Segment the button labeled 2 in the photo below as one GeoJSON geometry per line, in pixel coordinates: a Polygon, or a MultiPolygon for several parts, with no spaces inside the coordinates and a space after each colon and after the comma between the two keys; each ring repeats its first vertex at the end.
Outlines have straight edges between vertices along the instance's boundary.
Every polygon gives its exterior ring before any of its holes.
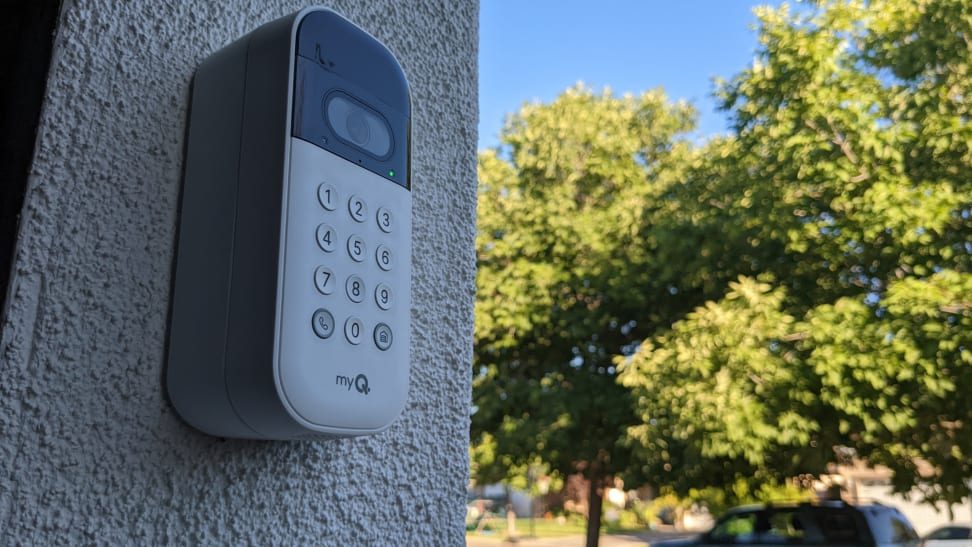
{"type": "Polygon", "coordinates": [[[364,222],[367,218],[367,206],[363,199],[353,194],[349,199],[348,206],[351,217],[358,222],[364,222]]]}

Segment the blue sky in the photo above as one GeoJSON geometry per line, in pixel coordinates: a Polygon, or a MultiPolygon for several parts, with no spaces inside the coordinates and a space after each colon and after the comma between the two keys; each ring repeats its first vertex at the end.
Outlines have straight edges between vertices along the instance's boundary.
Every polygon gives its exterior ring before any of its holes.
{"type": "Polygon", "coordinates": [[[672,101],[681,97],[695,104],[700,114],[699,132],[702,136],[726,131],[726,115],[715,110],[712,79],[717,76],[727,79],[751,64],[757,44],[752,7],[767,3],[750,0],[605,0],[598,2],[571,0],[482,0],[480,7],[479,91],[480,95],[479,149],[496,145],[505,116],[532,100],[550,101],[580,80],[598,91],[608,85],[615,93],[638,92],[662,86],[672,101]]]}

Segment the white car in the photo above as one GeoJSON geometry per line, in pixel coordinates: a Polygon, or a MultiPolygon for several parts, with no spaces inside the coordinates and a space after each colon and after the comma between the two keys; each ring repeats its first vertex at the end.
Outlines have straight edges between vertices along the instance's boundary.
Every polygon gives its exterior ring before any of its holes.
{"type": "Polygon", "coordinates": [[[972,547],[972,524],[960,524],[952,523],[937,528],[925,535],[921,545],[924,547],[972,547]]]}

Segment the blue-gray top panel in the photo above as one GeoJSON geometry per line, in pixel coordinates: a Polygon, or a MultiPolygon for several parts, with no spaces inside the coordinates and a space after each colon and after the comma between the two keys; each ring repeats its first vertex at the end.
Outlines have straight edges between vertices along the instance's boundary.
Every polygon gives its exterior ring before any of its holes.
{"type": "Polygon", "coordinates": [[[309,12],[298,24],[294,91],[293,136],[328,150],[406,188],[410,188],[409,178],[410,138],[410,101],[408,84],[400,64],[386,47],[370,35],[334,12],[324,10],[309,12]],[[383,116],[391,129],[393,148],[388,155],[378,158],[339,138],[324,119],[324,98],[336,90],[353,97],[383,116]]]}

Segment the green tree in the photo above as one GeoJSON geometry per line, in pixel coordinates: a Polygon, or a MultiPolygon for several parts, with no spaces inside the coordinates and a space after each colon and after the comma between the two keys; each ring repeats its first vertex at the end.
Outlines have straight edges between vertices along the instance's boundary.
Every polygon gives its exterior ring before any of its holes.
{"type": "Polygon", "coordinates": [[[972,384],[969,274],[972,262],[972,136],[968,113],[972,87],[972,4],[961,1],[818,1],[801,10],[758,8],[760,51],[753,65],[719,87],[719,94],[736,127],[733,137],[708,142],[679,183],[667,187],[673,207],[655,221],[686,240],[657,249],[670,267],[688,272],[671,291],[713,301],[650,337],[634,356],[620,358],[622,383],[632,388],[640,423],[628,430],[644,472],[653,478],[675,477],[683,492],[697,481],[735,481],[738,476],[773,477],[799,470],[818,471],[834,445],[851,445],[872,463],[884,463],[895,471],[895,486],[904,491],[918,486],[928,499],[954,502],[967,495],[972,469],[971,401],[963,395],[972,384]],[[932,463],[936,474],[926,477],[916,472],[916,457],[932,463]]]}
{"type": "Polygon", "coordinates": [[[623,371],[621,380],[638,398],[639,423],[627,431],[635,448],[636,472],[653,484],[670,486],[683,496],[705,485],[721,485],[731,490],[735,482],[747,478],[759,485],[771,481],[778,481],[821,466],[826,457],[820,437],[828,437],[821,427],[815,395],[820,383],[779,343],[793,332],[795,319],[782,310],[786,291],[749,277],[729,284],[730,291],[722,300],[701,306],[664,333],[647,340],[634,357],[617,357],[623,371]]]}
{"type": "Polygon", "coordinates": [[[666,186],[676,179],[690,148],[679,136],[693,128],[695,112],[688,104],[670,104],[661,91],[618,97],[608,91],[598,94],[578,85],[548,104],[528,104],[509,119],[501,137],[502,148],[479,154],[478,268],[473,377],[472,453],[474,478],[483,482],[523,477],[531,465],[544,464],[561,476],[580,471],[591,481],[588,544],[596,544],[600,522],[601,490],[609,477],[627,466],[626,451],[618,442],[633,419],[628,390],[617,383],[613,355],[628,354],[658,325],[643,313],[650,308],[667,318],[678,302],[659,305],[658,267],[646,224],[659,208],[669,207],[662,196],[666,186]]]}
{"type": "Polygon", "coordinates": [[[925,278],[908,277],[891,283],[878,312],[858,299],[842,298],[832,305],[820,305],[811,312],[802,326],[807,336],[800,344],[806,351],[805,361],[821,379],[820,402],[839,413],[838,430],[873,463],[886,465],[894,471],[894,485],[903,492],[917,488],[927,501],[956,504],[969,495],[968,481],[972,476],[972,437],[967,430],[972,419],[972,404],[966,394],[972,383],[972,274],[945,270],[925,278]],[[922,459],[935,469],[934,475],[922,474],[917,462],[922,459]]]}

